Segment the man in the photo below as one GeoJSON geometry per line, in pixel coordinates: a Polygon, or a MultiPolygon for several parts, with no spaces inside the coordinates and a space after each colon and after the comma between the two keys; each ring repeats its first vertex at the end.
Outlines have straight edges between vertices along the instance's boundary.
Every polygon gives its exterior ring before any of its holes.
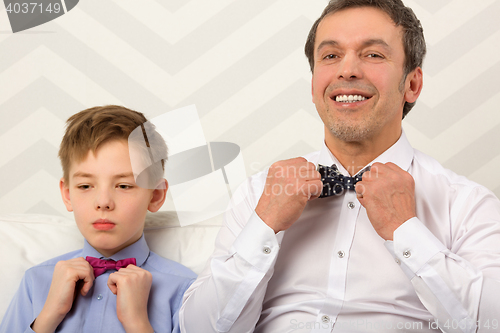
{"type": "Polygon", "coordinates": [[[499,329],[500,311],[495,303],[500,293],[500,202],[489,190],[445,169],[430,157],[412,149],[402,131],[401,122],[420,94],[423,82],[421,65],[425,54],[425,43],[420,23],[411,10],[399,0],[332,0],[311,30],[306,48],[312,71],[312,98],[325,127],[325,144],[320,152],[274,164],[265,172],[251,177],[234,195],[209,264],[185,295],[180,317],[182,332],[385,332],[393,330],[408,332],[458,332],[495,331],[499,329]],[[315,170],[334,165],[326,174],[343,180],[341,189],[329,188],[330,180],[325,180],[325,191],[339,194],[319,199],[325,175],[315,170]]]}

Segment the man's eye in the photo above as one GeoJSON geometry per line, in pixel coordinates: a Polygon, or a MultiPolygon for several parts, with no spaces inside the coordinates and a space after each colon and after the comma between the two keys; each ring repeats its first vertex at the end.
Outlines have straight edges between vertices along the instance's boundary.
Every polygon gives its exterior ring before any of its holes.
{"type": "Polygon", "coordinates": [[[373,54],[369,54],[368,57],[375,58],[383,58],[382,56],[378,54],[372,53],[373,54]]]}
{"type": "Polygon", "coordinates": [[[333,54],[330,54],[326,56],[325,55],[324,59],[332,59],[337,58],[337,56],[333,54]]]}

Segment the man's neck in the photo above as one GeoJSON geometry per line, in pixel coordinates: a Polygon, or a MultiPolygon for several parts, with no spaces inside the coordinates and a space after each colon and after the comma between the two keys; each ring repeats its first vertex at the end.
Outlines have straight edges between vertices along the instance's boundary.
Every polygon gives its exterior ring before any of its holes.
{"type": "Polygon", "coordinates": [[[329,150],[337,159],[352,177],[362,169],[398,141],[401,135],[402,131],[391,133],[386,133],[386,135],[380,135],[375,138],[371,138],[360,141],[344,141],[334,136],[325,128],[325,142],[329,150]]]}

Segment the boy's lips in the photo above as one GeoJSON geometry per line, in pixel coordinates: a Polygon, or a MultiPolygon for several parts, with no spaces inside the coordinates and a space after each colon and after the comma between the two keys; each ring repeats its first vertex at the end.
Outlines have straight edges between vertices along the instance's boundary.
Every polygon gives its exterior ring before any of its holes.
{"type": "Polygon", "coordinates": [[[98,230],[110,230],[114,228],[115,226],[116,225],[112,222],[106,219],[98,219],[93,223],[93,227],[98,230]]]}

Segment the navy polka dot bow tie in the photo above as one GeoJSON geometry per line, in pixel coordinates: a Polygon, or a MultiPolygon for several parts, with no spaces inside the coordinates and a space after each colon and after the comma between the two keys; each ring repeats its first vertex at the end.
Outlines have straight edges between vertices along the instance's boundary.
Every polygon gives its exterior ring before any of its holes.
{"type": "Polygon", "coordinates": [[[363,170],[353,177],[345,176],[340,173],[336,165],[334,163],[331,167],[318,164],[317,170],[321,175],[321,179],[323,183],[323,189],[322,193],[318,198],[325,198],[331,196],[339,196],[343,194],[347,190],[355,190],[355,185],[357,182],[362,180],[362,176],[365,171],[371,170],[369,166],[363,170]]]}

